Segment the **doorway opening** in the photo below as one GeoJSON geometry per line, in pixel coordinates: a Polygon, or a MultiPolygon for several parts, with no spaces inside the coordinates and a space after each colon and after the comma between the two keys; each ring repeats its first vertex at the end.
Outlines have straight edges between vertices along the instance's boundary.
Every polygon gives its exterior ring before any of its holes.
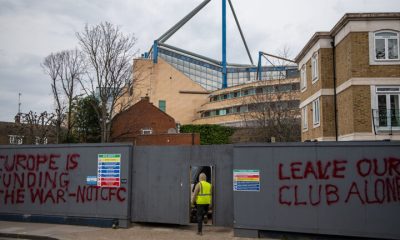
{"type": "Polygon", "coordinates": [[[202,173],[206,174],[207,178],[206,182],[209,182],[212,186],[212,190],[211,188],[212,194],[212,206],[208,211],[206,215],[207,217],[207,221],[202,223],[205,225],[213,225],[214,221],[214,215],[213,213],[215,208],[215,204],[214,198],[215,194],[214,173],[214,167],[212,166],[190,166],[190,189],[189,208],[190,206],[189,213],[189,222],[192,223],[197,223],[197,211],[196,206],[191,204],[191,200],[194,195],[195,186],[199,181],[199,175],[202,173]]]}

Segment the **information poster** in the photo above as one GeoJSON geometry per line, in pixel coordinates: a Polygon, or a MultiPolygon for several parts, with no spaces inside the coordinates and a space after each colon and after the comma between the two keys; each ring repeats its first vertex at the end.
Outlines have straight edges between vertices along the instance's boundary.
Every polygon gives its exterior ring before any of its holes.
{"type": "Polygon", "coordinates": [[[260,190],[260,171],[258,170],[240,170],[237,169],[233,170],[233,183],[234,191],[255,191],[259,192],[260,190]]]}
{"type": "Polygon", "coordinates": [[[98,154],[98,167],[97,186],[104,187],[120,187],[120,180],[121,154],[98,154]]]}

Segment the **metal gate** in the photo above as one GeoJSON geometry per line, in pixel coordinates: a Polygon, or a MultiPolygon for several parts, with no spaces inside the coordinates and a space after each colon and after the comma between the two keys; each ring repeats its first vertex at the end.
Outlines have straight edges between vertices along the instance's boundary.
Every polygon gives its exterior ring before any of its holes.
{"type": "Polygon", "coordinates": [[[137,222],[147,222],[177,224],[186,225],[189,221],[189,210],[188,205],[184,200],[188,193],[188,188],[182,174],[185,170],[185,162],[189,157],[190,148],[179,148],[179,150],[175,147],[136,147],[134,153],[134,157],[132,177],[133,185],[132,194],[132,221],[137,222]]]}

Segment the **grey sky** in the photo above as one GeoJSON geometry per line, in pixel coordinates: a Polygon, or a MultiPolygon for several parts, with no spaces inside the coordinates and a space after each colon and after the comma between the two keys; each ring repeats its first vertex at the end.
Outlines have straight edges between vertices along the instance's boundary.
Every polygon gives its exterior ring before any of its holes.
{"type": "MultiPolygon", "coordinates": [[[[39,112],[46,110],[51,111],[53,106],[49,78],[43,72],[40,65],[44,57],[53,52],[77,47],[75,32],[82,30],[85,24],[97,24],[102,21],[108,21],[121,26],[122,30],[127,33],[134,33],[138,39],[137,48],[143,52],[148,50],[153,41],[200,3],[203,0],[36,0],[0,0],[0,121],[12,121],[18,109],[18,93],[22,92],[22,112],[33,110],[39,112]]],[[[400,11],[400,0],[281,0],[277,1],[263,0],[232,0],[255,61],[259,50],[276,54],[285,46],[290,48],[293,58],[316,31],[329,31],[338,20],[347,12],[386,12],[400,11]]],[[[212,0],[212,2],[169,40],[169,44],[202,54],[209,57],[220,59],[221,45],[221,0],[212,0]]],[[[228,62],[249,63],[231,14],[228,14],[228,62]]]]}

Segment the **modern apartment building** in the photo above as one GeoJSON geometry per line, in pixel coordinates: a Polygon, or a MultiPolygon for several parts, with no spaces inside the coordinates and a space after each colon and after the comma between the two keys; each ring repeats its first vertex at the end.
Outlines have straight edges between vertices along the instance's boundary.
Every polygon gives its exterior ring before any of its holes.
{"type": "Polygon", "coordinates": [[[399,50],[400,24],[400,13],[348,13],[328,32],[316,32],[295,59],[298,64],[300,75],[300,105],[302,116],[302,141],[312,140],[327,141],[376,140],[400,140],[400,54],[399,50]]]}

